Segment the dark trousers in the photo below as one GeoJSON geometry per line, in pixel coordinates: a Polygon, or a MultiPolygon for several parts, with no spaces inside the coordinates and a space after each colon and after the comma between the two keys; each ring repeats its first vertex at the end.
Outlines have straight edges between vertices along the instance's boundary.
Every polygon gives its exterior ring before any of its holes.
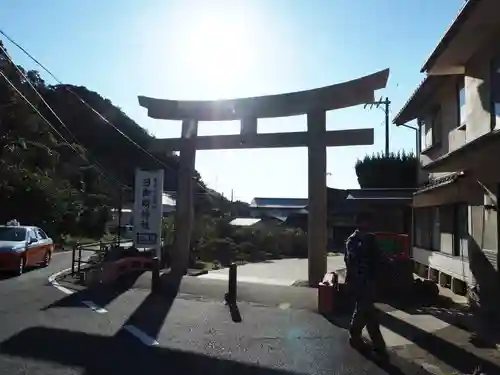
{"type": "Polygon", "coordinates": [[[364,283],[364,285],[355,286],[353,292],[355,300],[355,308],[352,316],[350,328],[350,336],[355,339],[361,338],[362,331],[365,325],[374,346],[379,349],[385,349],[386,345],[380,330],[380,325],[378,317],[378,312],[374,304],[374,291],[364,283]]]}

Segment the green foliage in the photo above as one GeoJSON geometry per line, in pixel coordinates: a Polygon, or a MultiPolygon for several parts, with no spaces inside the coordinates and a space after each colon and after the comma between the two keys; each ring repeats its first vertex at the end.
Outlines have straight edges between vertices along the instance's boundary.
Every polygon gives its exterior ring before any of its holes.
{"type": "Polygon", "coordinates": [[[258,229],[251,227],[237,227],[229,225],[229,218],[214,218],[208,215],[197,216],[192,235],[192,242],[191,257],[193,266],[198,261],[219,263],[223,266],[227,266],[231,262],[255,262],[270,259],[280,259],[286,257],[307,257],[307,235],[299,229],[276,226],[262,227],[258,229]]]}
{"type": "Polygon", "coordinates": [[[230,238],[217,238],[206,241],[201,241],[198,245],[198,256],[200,260],[205,261],[211,261],[216,260],[220,262],[223,266],[229,265],[231,261],[235,258],[237,247],[236,243],[230,238]]]}
{"type": "MultiPolygon", "coordinates": [[[[28,77],[24,80],[5,54],[0,53],[0,70],[51,123],[64,136],[68,143],[62,140],[8,84],[4,79],[0,76],[0,208],[0,224],[16,217],[21,223],[41,226],[57,239],[69,234],[75,236],[102,237],[106,221],[109,217],[110,208],[118,206],[119,186],[116,180],[133,187],[135,168],[165,168],[165,190],[175,191],[177,186],[178,157],[174,154],[154,156],[162,163],[159,163],[124,137],[121,132],[147,150],[153,137],[108,100],[82,86],[62,85],[48,86],[36,71],[26,71],[19,67],[28,77]],[[28,84],[33,85],[68,128],[63,127],[28,84]],[[107,124],[88,107],[93,108],[117,127],[119,131],[107,124]],[[105,169],[108,179],[94,166],[97,162],[105,169]],[[81,102],[80,96],[89,106],[81,102]]],[[[196,206],[198,212],[212,212],[213,203],[221,200],[219,194],[209,191],[209,194],[197,194],[196,206]]],[[[126,200],[132,200],[132,191],[125,191],[126,200]]],[[[194,174],[198,184],[204,187],[199,174],[194,174]]]]}
{"type": "Polygon", "coordinates": [[[168,217],[163,219],[162,233],[162,237],[166,246],[172,245],[174,240],[175,232],[175,217],[168,217]]]}
{"type": "Polygon", "coordinates": [[[361,188],[415,188],[417,185],[418,160],[414,154],[399,151],[396,153],[390,153],[387,157],[381,153],[365,156],[365,158],[357,161],[355,165],[355,169],[359,184],[361,188]]]}

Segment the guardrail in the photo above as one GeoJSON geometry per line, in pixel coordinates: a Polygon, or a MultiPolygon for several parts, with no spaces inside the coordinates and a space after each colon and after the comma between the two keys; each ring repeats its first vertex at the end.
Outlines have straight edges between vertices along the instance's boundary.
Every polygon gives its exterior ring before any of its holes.
{"type": "Polygon", "coordinates": [[[87,261],[82,259],[82,251],[92,251],[98,254],[97,263],[102,262],[110,249],[114,247],[118,247],[122,242],[130,242],[126,241],[118,242],[117,237],[113,240],[109,241],[100,241],[95,243],[85,244],[81,244],[78,242],[73,246],[72,251],[72,259],[71,274],[79,273],[81,272],[82,264],[95,264],[91,261],[87,261]]]}
{"type": "Polygon", "coordinates": [[[107,264],[106,267],[101,270],[100,278],[103,283],[108,283],[113,282],[117,280],[126,275],[131,274],[135,272],[138,273],[146,271],[153,271],[153,258],[150,258],[142,256],[131,256],[114,261],[107,264]]]}

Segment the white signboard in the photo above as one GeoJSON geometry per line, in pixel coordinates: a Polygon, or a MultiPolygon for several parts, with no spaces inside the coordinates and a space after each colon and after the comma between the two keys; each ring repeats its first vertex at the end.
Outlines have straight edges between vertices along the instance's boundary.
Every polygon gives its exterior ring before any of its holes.
{"type": "Polygon", "coordinates": [[[134,246],[137,248],[155,248],[159,257],[161,245],[161,231],[163,211],[162,202],[164,170],[148,171],[136,169],[135,182],[135,191],[134,210],[133,214],[134,218],[134,246]]]}

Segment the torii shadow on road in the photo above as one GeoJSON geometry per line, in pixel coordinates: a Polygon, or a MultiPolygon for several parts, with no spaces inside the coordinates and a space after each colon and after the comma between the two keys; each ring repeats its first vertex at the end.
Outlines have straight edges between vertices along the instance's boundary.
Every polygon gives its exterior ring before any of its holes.
{"type": "Polygon", "coordinates": [[[33,359],[70,367],[77,367],[83,369],[85,375],[101,375],[118,374],[122,375],[153,374],[172,374],[207,375],[211,374],[268,375],[294,375],[288,371],[272,369],[230,360],[212,357],[198,353],[159,347],[149,347],[133,342],[128,334],[120,331],[113,337],[102,336],[73,331],[43,327],[34,327],[26,330],[0,345],[0,350],[5,354],[17,356],[27,359],[33,359]]]}

